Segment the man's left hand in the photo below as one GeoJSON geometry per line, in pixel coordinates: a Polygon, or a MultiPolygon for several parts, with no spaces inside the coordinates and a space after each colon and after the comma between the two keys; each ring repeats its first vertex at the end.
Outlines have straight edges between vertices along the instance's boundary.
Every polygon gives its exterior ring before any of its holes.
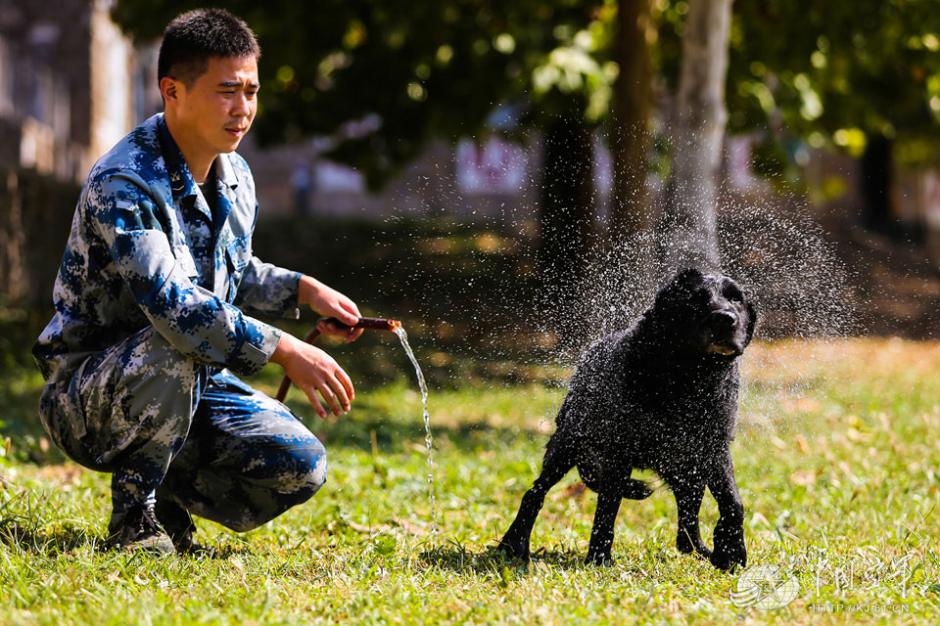
{"type": "MultiPolygon", "coordinates": [[[[358,323],[361,315],[357,306],[350,298],[309,276],[303,276],[300,281],[298,289],[298,302],[309,307],[317,313],[325,317],[333,317],[350,327],[358,323]]],[[[335,325],[322,322],[317,326],[322,334],[343,338],[348,342],[356,341],[364,331],[360,328],[341,328],[335,325]]]]}

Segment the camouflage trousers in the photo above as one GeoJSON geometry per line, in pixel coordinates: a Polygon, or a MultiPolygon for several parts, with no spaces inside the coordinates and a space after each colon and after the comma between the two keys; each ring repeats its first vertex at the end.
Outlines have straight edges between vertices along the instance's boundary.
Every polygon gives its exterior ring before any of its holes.
{"type": "Polygon", "coordinates": [[[326,453],[321,443],[285,405],[253,389],[226,370],[217,370],[186,359],[149,326],[107,349],[84,358],[71,375],[48,383],[40,402],[40,416],[50,437],[73,460],[91,469],[112,473],[111,489],[113,509],[112,523],[133,506],[151,502],[172,503],[188,512],[215,521],[239,532],[255,528],[311,497],[326,482],[326,453]]]}

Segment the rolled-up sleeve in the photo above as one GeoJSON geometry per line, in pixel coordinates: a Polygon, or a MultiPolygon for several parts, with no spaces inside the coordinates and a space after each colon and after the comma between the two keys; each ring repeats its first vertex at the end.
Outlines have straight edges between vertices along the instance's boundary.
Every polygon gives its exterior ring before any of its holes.
{"type": "Polygon", "coordinates": [[[192,282],[175,257],[163,227],[154,217],[155,211],[152,199],[141,188],[124,178],[102,175],[90,182],[86,192],[86,206],[93,225],[109,250],[114,265],[136,302],[155,329],[182,354],[199,362],[227,368],[241,375],[250,375],[261,369],[273,355],[281,335],[278,329],[246,315],[238,308],[192,282]]]}

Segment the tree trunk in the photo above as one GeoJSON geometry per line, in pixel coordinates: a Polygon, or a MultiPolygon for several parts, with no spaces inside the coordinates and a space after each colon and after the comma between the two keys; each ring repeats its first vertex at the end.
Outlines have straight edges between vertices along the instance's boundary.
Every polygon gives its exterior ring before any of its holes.
{"type": "Polygon", "coordinates": [[[23,196],[18,174],[14,169],[6,173],[3,190],[4,196],[0,209],[0,299],[15,302],[21,301],[29,294],[26,263],[27,241],[23,220],[23,196]]]}
{"type": "Polygon", "coordinates": [[[893,160],[891,140],[881,135],[871,135],[860,162],[861,189],[864,212],[863,218],[866,227],[879,232],[887,233],[891,230],[893,215],[890,192],[892,181],[893,160]]]}
{"type": "Polygon", "coordinates": [[[618,4],[618,31],[615,46],[615,60],[619,66],[619,75],[614,86],[613,117],[610,136],[613,161],[613,189],[608,218],[608,236],[611,247],[630,241],[635,245],[637,235],[648,230],[650,226],[647,186],[648,158],[650,147],[649,121],[651,97],[651,72],[649,48],[646,37],[650,26],[650,0],[620,0],[618,4]]]}
{"type": "Polygon", "coordinates": [[[539,220],[540,246],[538,254],[538,266],[546,305],[559,312],[564,312],[583,277],[593,236],[593,148],[592,133],[577,110],[552,120],[545,128],[543,155],[543,178],[541,208],[539,220]]]}
{"type": "Polygon", "coordinates": [[[677,123],[675,128],[672,173],[667,188],[660,242],[660,256],[666,273],[685,267],[697,267],[708,271],[721,268],[716,225],[717,186],[727,114],[724,102],[724,91],[728,62],[728,42],[732,10],[732,0],[691,0],[683,40],[682,62],[677,101],[677,123]]]}

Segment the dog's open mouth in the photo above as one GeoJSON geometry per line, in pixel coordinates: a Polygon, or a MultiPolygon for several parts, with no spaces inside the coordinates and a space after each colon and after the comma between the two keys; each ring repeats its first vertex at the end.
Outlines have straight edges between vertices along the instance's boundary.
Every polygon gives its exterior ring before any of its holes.
{"type": "Polygon", "coordinates": [[[733,345],[715,342],[711,342],[707,348],[707,352],[727,356],[739,356],[742,352],[740,349],[733,345]]]}

